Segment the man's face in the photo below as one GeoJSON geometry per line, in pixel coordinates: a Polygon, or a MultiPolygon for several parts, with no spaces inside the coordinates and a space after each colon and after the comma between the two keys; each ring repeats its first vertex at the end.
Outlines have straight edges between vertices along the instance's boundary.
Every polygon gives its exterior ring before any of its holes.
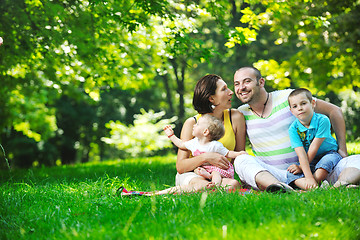
{"type": "Polygon", "coordinates": [[[259,96],[260,88],[259,84],[253,71],[254,70],[248,69],[242,69],[244,70],[237,71],[234,76],[234,90],[237,97],[244,103],[251,103],[251,101],[255,98],[259,96]]]}

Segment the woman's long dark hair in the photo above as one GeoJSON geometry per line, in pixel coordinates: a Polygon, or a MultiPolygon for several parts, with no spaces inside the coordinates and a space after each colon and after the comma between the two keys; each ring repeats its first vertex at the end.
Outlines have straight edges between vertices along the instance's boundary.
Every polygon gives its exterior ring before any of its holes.
{"type": "Polygon", "coordinates": [[[195,110],[200,114],[212,113],[214,109],[210,106],[213,104],[209,101],[210,96],[215,94],[217,87],[217,81],[222,78],[221,77],[217,75],[213,74],[208,74],[210,75],[206,75],[199,80],[196,85],[194,90],[193,101],[193,105],[195,110]]]}

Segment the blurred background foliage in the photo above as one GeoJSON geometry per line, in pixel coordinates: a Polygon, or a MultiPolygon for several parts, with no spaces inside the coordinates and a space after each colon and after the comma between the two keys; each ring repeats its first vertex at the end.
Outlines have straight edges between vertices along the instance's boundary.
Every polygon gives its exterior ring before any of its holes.
{"type": "MultiPolygon", "coordinates": [[[[171,0],[84,1],[76,0],[59,1],[23,0],[2,0],[0,6],[0,35],[5,42],[0,47],[0,142],[4,147],[12,166],[27,167],[42,165],[48,166],[78,162],[96,161],[138,155],[152,155],[167,150],[172,152],[172,145],[163,140],[160,124],[173,123],[178,134],[185,119],[195,113],[191,106],[193,88],[200,77],[208,73],[220,74],[232,89],[233,72],[241,66],[253,65],[260,69],[266,79],[268,90],[300,87],[307,87],[319,98],[330,101],[342,108],[346,118],[348,141],[359,141],[360,133],[359,123],[360,51],[360,1],[310,0],[279,1],[251,0],[236,1],[232,0],[203,1],[171,0]],[[148,123],[139,123],[148,118],[148,123]]],[[[232,106],[237,107],[241,104],[234,96],[232,106]]]]}

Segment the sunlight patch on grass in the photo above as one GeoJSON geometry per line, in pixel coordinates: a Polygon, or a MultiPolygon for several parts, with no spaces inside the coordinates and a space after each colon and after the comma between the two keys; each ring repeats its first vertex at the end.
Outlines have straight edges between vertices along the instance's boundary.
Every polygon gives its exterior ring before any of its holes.
{"type": "Polygon", "coordinates": [[[347,149],[349,154],[352,155],[356,154],[360,154],[360,142],[353,142],[351,143],[347,143],[347,149]]]}

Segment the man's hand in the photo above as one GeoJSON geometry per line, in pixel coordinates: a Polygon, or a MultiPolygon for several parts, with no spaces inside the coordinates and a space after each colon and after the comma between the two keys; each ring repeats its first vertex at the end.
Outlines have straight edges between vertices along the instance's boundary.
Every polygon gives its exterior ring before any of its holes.
{"type": "Polygon", "coordinates": [[[302,170],[300,166],[296,164],[293,164],[289,166],[287,170],[288,171],[291,173],[296,175],[297,174],[303,173],[302,172],[302,170]]]}
{"type": "Polygon", "coordinates": [[[347,151],[345,151],[341,149],[338,150],[339,155],[340,155],[344,158],[348,156],[348,155],[347,151]]]}

